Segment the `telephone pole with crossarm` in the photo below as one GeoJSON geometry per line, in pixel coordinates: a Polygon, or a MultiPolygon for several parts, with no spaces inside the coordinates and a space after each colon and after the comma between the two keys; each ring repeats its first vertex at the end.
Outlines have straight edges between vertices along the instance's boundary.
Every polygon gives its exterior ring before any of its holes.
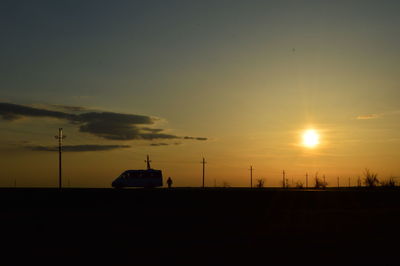
{"type": "Polygon", "coordinates": [[[63,135],[63,129],[61,128],[59,128],[59,131],[58,136],[55,136],[56,139],[58,139],[59,149],[58,147],[59,155],[59,189],[63,188],[62,187],[62,142],[66,137],[67,136],[63,135]]]}

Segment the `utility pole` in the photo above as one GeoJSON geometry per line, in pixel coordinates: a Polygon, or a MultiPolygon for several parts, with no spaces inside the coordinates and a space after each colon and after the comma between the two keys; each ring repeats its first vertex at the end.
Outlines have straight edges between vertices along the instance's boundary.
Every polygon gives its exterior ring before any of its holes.
{"type": "Polygon", "coordinates": [[[62,187],[62,141],[66,136],[63,135],[63,129],[61,128],[59,128],[59,131],[58,136],[55,136],[56,139],[58,139],[59,147],[59,189],[63,188],[62,187]]]}
{"type": "Polygon", "coordinates": [[[253,177],[252,173],[253,175],[253,170],[254,170],[252,166],[251,165],[249,171],[250,169],[250,186],[252,189],[252,183],[253,177]]]}
{"type": "Polygon", "coordinates": [[[348,184],[350,189],[350,176],[348,179],[348,184]]]}
{"type": "Polygon", "coordinates": [[[204,189],[205,185],[205,166],[206,162],[204,156],[203,159],[201,163],[202,163],[202,171],[203,169],[202,174],[202,186],[204,189]]]}
{"type": "Polygon", "coordinates": [[[282,183],[283,181],[282,185],[283,183],[283,188],[287,187],[285,185],[285,171],[284,169],[282,173],[283,175],[283,180],[282,183]]]}
{"type": "Polygon", "coordinates": [[[337,187],[339,188],[340,187],[339,182],[339,177],[337,177],[337,187]]]}
{"type": "Polygon", "coordinates": [[[308,188],[308,173],[306,173],[306,188],[308,188]]]}

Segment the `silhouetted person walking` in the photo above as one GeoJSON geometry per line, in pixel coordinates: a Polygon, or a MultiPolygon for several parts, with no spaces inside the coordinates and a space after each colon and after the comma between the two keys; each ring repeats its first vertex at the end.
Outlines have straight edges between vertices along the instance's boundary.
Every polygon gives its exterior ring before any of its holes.
{"type": "Polygon", "coordinates": [[[172,177],[168,177],[167,181],[168,187],[169,188],[171,188],[173,182],[171,178],[172,177]]]}

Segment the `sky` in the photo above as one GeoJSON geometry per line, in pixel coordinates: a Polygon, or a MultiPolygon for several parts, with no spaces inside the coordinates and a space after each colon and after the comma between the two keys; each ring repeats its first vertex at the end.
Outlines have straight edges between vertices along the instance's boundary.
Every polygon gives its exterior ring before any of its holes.
{"type": "Polygon", "coordinates": [[[64,184],[75,187],[110,187],[111,182],[126,169],[144,169],[146,154],[150,155],[153,168],[162,170],[165,178],[171,176],[175,186],[201,186],[201,158],[206,158],[206,186],[249,186],[249,169],[252,164],[254,180],[264,178],[266,186],[280,186],[284,169],[290,184],[305,181],[305,174],[325,176],[329,186],[337,186],[337,176],[354,184],[366,167],[377,173],[381,179],[400,175],[400,8],[399,1],[195,1],[17,1],[0,2],[0,186],[51,187],[58,185],[58,155],[56,150],[58,129],[63,127],[65,151],[63,155],[63,172],[64,184]],[[302,144],[302,133],[313,128],[319,137],[319,144],[311,148],[302,144]]]}

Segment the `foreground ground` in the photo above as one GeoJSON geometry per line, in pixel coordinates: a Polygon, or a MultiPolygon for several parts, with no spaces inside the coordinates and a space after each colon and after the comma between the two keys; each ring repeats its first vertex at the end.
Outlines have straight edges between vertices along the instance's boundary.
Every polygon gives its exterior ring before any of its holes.
{"type": "Polygon", "coordinates": [[[3,259],[38,261],[52,261],[57,265],[64,263],[76,264],[106,262],[110,265],[166,265],[167,261],[175,265],[305,265],[400,265],[400,260],[398,255],[400,235],[400,190],[332,190],[328,191],[233,189],[183,189],[139,189],[118,190],[108,189],[68,189],[61,191],[54,189],[0,189],[0,222],[3,259]]]}

